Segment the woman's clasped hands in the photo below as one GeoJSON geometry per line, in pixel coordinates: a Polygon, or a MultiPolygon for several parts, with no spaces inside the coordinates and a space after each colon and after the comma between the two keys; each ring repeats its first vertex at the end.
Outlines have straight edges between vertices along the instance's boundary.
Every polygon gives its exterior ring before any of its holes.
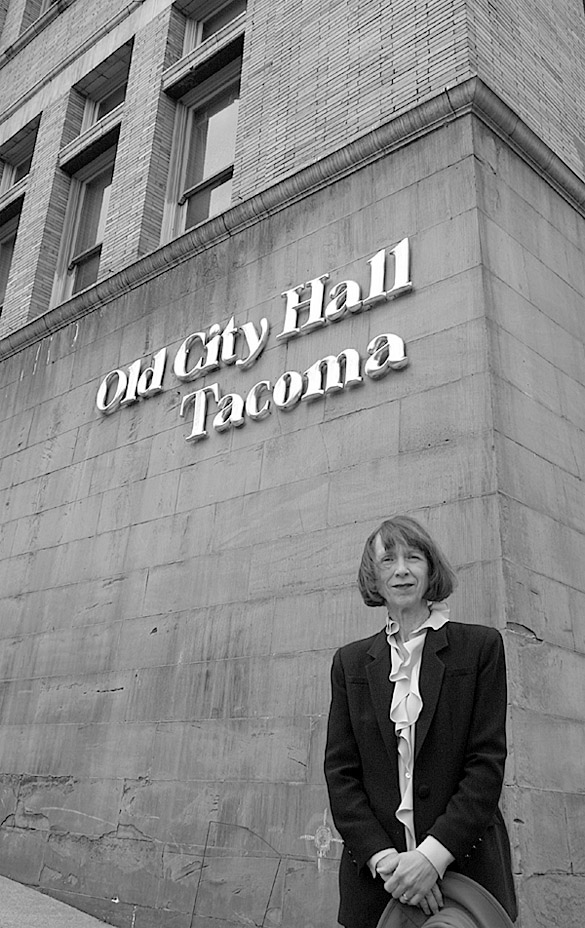
{"type": "Polygon", "coordinates": [[[443,899],[438,884],[438,873],[432,864],[420,851],[414,850],[401,853],[393,850],[376,863],[376,871],[384,882],[384,887],[387,892],[402,903],[420,907],[426,915],[436,914],[443,905],[443,899]]]}

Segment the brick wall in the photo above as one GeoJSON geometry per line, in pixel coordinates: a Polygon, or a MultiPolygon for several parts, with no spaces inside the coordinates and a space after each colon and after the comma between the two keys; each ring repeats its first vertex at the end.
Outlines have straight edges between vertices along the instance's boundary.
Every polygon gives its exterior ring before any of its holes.
{"type": "Polygon", "coordinates": [[[469,75],[465,0],[435,4],[408,0],[388,6],[373,0],[361,0],[297,3],[287,0],[278,9],[268,0],[254,0],[247,29],[243,78],[243,98],[238,136],[240,147],[236,163],[236,185],[242,197],[324,154],[342,146],[352,138],[389,119],[443,87],[469,75]]]}
{"type": "Polygon", "coordinates": [[[428,97],[476,73],[518,113],[542,139],[582,177],[585,173],[583,151],[585,132],[581,102],[585,95],[585,79],[581,65],[585,57],[585,16],[581,0],[572,0],[560,6],[541,0],[531,3],[492,3],[487,0],[446,0],[442,3],[410,2],[393,3],[391,7],[377,2],[283,3],[278,12],[268,0],[253,2],[247,36],[236,179],[239,194],[245,196],[298,166],[336,149],[355,136],[389,120],[428,97]]]}
{"type": "Polygon", "coordinates": [[[118,145],[111,197],[112,206],[108,217],[100,266],[100,276],[106,276],[159,246],[174,123],[175,105],[161,90],[161,74],[176,58],[176,40],[169,42],[168,33],[173,11],[169,8],[138,32],[134,46],[125,103],[125,113],[118,145]]]}
{"type": "Polygon", "coordinates": [[[27,181],[27,191],[24,199],[7,292],[3,324],[6,330],[12,330],[48,309],[58,257],[69,190],[70,180],[57,166],[58,151],[79,131],[83,109],[78,95],[68,94],[43,111],[39,127],[31,169],[27,181]]]}
{"type": "Polygon", "coordinates": [[[582,0],[569,0],[559,5],[542,0],[528,3],[494,3],[489,0],[470,0],[468,17],[470,65],[582,179],[585,175],[585,118],[581,102],[585,96],[585,77],[582,64],[585,59],[585,12],[582,0]]]}

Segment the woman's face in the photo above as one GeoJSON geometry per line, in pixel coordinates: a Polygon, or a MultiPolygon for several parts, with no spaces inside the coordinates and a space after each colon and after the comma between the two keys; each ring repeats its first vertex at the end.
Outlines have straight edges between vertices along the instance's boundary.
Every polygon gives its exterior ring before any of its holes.
{"type": "Polygon", "coordinates": [[[401,545],[386,551],[378,534],[374,543],[374,550],[378,591],[385,601],[391,614],[393,610],[415,609],[425,601],[429,583],[429,565],[425,554],[418,548],[401,545]]]}

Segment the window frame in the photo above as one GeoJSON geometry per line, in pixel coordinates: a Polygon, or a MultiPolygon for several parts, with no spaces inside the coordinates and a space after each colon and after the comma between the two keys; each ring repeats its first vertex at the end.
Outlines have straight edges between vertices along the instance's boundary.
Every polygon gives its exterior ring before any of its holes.
{"type": "Polygon", "coordinates": [[[211,219],[220,213],[212,213],[200,222],[186,228],[186,218],[189,200],[198,193],[220,185],[233,176],[234,160],[196,184],[189,187],[184,187],[185,175],[190,153],[189,147],[193,119],[196,113],[202,110],[216,98],[236,85],[239,94],[242,60],[240,55],[191,91],[177,102],[171,161],[161,239],[163,243],[169,241],[211,219]]]}
{"type": "Polygon", "coordinates": [[[133,38],[120,46],[80,79],[72,88],[84,99],[84,109],[79,133],[81,136],[115,113],[121,116],[124,107],[132,61],[134,41],[133,38]],[[100,115],[100,109],[106,100],[117,94],[123,89],[122,98],[100,115]]]}
{"type": "Polygon", "coordinates": [[[24,183],[31,170],[40,120],[40,114],[23,127],[0,147],[0,161],[2,165],[2,172],[0,178],[0,199],[24,183]]]}
{"type": "Polygon", "coordinates": [[[247,0],[225,0],[225,2],[210,4],[196,17],[191,15],[187,12],[183,14],[186,20],[183,47],[183,57],[204,45],[207,41],[212,40],[221,30],[231,26],[238,18],[247,12],[247,0]],[[203,34],[206,23],[231,5],[241,4],[245,4],[245,9],[240,11],[204,39],[203,34]]]}
{"type": "MultiPolygon", "coordinates": [[[[71,178],[70,188],[65,218],[61,245],[51,300],[51,306],[75,296],[83,289],[94,285],[99,279],[99,261],[95,280],[78,290],[75,289],[76,278],[79,270],[83,263],[98,254],[101,260],[104,237],[84,249],[77,252],[75,250],[82,226],[84,199],[89,184],[111,169],[113,174],[115,170],[117,142],[98,155],[77,171],[71,178]]],[[[104,223],[105,228],[109,211],[109,201],[104,223]]]]}
{"type": "MultiPolygon", "coordinates": [[[[16,215],[5,221],[0,223],[0,250],[5,246],[7,242],[11,241],[13,242],[4,291],[0,291],[0,315],[1,317],[6,297],[6,294],[10,278],[10,274],[20,219],[20,210],[16,215]]],[[[2,282],[0,278],[0,287],[2,282]]]]}

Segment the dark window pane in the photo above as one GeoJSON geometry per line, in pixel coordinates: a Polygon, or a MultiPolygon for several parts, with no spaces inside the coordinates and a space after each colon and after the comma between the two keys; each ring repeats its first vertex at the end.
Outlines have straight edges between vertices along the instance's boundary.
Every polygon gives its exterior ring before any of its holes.
{"type": "Polygon", "coordinates": [[[79,222],[74,255],[81,253],[102,241],[109,200],[113,169],[113,164],[104,172],[86,184],[84,189],[80,212],[79,222]]]}
{"type": "Polygon", "coordinates": [[[187,206],[185,228],[186,230],[229,208],[231,200],[232,184],[232,178],[229,179],[215,186],[208,187],[189,198],[187,206]]]}
{"type": "Polygon", "coordinates": [[[72,290],[72,295],[87,287],[91,286],[97,279],[99,269],[100,257],[100,251],[98,250],[80,261],[76,264],[74,282],[72,290]]]}
{"type": "Polygon", "coordinates": [[[102,118],[114,109],[124,101],[126,93],[126,84],[124,83],[118,87],[109,94],[100,100],[98,104],[96,116],[96,121],[102,118]]]}
{"type": "Polygon", "coordinates": [[[237,123],[239,90],[236,85],[214,98],[207,107],[194,112],[189,142],[189,149],[183,190],[187,190],[233,163],[237,123]]]}
{"type": "Polygon", "coordinates": [[[246,0],[234,0],[234,2],[227,4],[224,8],[208,18],[203,22],[201,39],[204,41],[233,20],[239,15],[246,10],[246,0]]]}
{"type": "Polygon", "coordinates": [[[0,243],[0,309],[3,303],[6,291],[16,235],[6,239],[0,243]]]}

